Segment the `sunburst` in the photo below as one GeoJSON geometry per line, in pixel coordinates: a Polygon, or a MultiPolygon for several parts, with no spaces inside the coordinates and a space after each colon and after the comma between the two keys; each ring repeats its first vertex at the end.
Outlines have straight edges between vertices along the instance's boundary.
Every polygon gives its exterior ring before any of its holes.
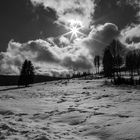
{"type": "Polygon", "coordinates": [[[70,40],[71,42],[74,38],[78,38],[80,36],[87,36],[79,30],[83,29],[81,28],[84,28],[82,24],[83,23],[77,20],[70,20],[69,23],[71,23],[67,26],[66,27],[69,31],[70,29],[70,31],[64,34],[63,35],[63,36],[70,35],[71,35],[70,40]]]}

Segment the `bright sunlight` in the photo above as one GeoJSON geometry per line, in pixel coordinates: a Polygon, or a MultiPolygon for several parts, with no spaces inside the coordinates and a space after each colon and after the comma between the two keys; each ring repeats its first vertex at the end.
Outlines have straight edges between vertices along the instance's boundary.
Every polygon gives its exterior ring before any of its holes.
{"type": "Polygon", "coordinates": [[[71,34],[70,41],[77,38],[82,35],[83,36],[85,36],[85,34],[79,31],[83,28],[84,28],[81,21],[77,20],[71,20],[70,19],[69,24],[67,28],[69,30],[71,30],[65,34],[64,35],[64,36],[67,35],[71,34]]]}

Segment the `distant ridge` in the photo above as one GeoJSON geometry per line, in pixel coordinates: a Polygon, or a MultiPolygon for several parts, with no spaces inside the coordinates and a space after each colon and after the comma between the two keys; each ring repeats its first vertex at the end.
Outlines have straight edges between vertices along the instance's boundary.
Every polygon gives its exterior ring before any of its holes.
{"type": "MultiPolygon", "coordinates": [[[[7,86],[14,85],[18,85],[18,82],[19,76],[15,75],[0,75],[0,86],[7,86]]],[[[42,75],[36,75],[34,79],[34,83],[39,83],[49,81],[59,80],[63,78],[55,77],[48,76],[42,75]]]]}

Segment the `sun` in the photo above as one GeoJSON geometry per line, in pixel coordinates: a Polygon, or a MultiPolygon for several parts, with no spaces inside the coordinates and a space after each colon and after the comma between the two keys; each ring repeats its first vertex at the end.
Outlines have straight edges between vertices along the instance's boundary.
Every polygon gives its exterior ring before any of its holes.
{"type": "Polygon", "coordinates": [[[71,40],[73,37],[77,38],[78,36],[79,30],[80,29],[74,26],[70,28],[70,32],[68,33],[71,33],[71,40]]]}
{"type": "Polygon", "coordinates": [[[81,21],[77,20],[69,20],[69,22],[68,26],[65,27],[70,31],[65,34],[64,33],[64,37],[65,35],[69,35],[70,34],[71,35],[70,40],[70,41],[77,38],[82,35],[83,36],[85,36],[85,34],[79,31],[83,28],[84,28],[81,21]]]}
{"type": "Polygon", "coordinates": [[[72,27],[71,29],[72,35],[73,33],[76,37],[77,35],[79,31],[80,30],[76,27],[72,27]]]}

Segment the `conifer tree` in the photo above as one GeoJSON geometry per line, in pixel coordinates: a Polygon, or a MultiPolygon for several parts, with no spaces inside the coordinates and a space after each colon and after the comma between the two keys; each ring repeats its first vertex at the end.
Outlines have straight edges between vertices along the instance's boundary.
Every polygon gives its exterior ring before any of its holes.
{"type": "Polygon", "coordinates": [[[20,74],[19,80],[18,83],[19,86],[23,86],[27,87],[29,84],[33,84],[34,78],[34,74],[35,76],[34,71],[34,67],[31,61],[26,59],[23,64],[22,67],[20,74]]]}
{"type": "Polygon", "coordinates": [[[103,61],[103,65],[104,75],[108,77],[111,77],[113,72],[114,60],[112,55],[109,49],[107,48],[109,47],[107,47],[104,52],[103,61]]]}

